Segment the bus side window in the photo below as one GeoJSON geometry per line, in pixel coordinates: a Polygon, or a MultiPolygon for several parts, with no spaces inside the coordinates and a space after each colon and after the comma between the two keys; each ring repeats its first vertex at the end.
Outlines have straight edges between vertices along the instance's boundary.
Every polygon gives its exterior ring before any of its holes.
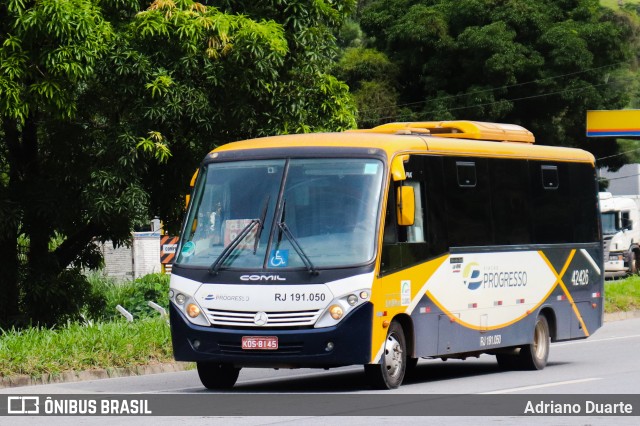
{"type": "Polygon", "coordinates": [[[445,187],[444,200],[446,208],[446,219],[449,242],[450,246],[455,247],[489,245],[493,244],[493,228],[490,199],[491,195],[488,165],[488,159],[476,158],[471,161],[465,158],[446,157],[444,161],[445,187]]]}
{"type": "Polygon", "coordinates": [[[533,244],[550,244],[567,243],[580,240],[574,239],[574,231],[578,231],[582,225],[566,226],[567,223],[575,223],[580,214],[575,211],[580,208],[579,198],[575,196],[578,191],[570,189],[571,175],[572,170],[569,163],[561,163],[551,164],[544,162],[530,160],[531,190],[531,215],[533,226],[533,244]]]}
{"type": "Polygon", "coordinates": [[[387,203],[385,215],[385,220],[383,240],[383,244],[394,244],[398,242],[397,224],[396,209],[395,189],[396,187],[393,182],[391,182],[387,197],[387,203]]]}
{"type": "Polygon", "coordinates": [[[381,258],[381,274],[385,274],[423,262],[431,256],[425,236],[425,229],[427,225],[425,217],[427,211],[425,207],[425,156],[413,155],[405,166],[407,179],[401,182],[391,182],[387,196],[387,205],[385,215],[385,226],[383,234],[383,242],[381,258]],[[413,187],[415,209],[413,225],[407,226],[398,225],[397,212],[397,194],[399,186],[409,186],[413,187]]]}
{"type": "Polygon", "coordinates": [[[396,209],[397,201],[396,199],[397,189],[401,185],[394,182],[389,190],[384,233],[383,242],[388,243],[421,243],[425,242],[424,233],[424,211],[422,197],[422,186],[420,181],[406,181],[401,184],[407,186],[411,186],[414,190],[414,199],[415,207],[414,224],[407,226],[398,225],[396,209]]]}
{"type": "Polygon", "coordinates": [[[402,259],[401,246],[398,242],[398,230],[396,212],[396,200],[395,193],[397,185],[391,181],[387,195],[387,200],[384,224],[380,271],[381,275],[383,275],[398,270],[402,267],[402,259]]]}

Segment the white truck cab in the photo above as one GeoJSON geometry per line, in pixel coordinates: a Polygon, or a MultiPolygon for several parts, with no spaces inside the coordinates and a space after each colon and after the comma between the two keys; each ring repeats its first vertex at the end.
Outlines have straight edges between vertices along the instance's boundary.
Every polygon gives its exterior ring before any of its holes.
{"type": "Polygon", "coordinates": [[[636,201],[632,198],[621,196],[614,196],[608,192],[601,192],[599,195],[602,227],[604,244],[605,277],[612,278],[638,273],[640,269],[640,215],[636,201]]]}

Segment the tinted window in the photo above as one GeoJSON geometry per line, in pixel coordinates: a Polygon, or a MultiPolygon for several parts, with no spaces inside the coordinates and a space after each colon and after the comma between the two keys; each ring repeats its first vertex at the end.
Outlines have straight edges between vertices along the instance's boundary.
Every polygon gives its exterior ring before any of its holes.
{"type": "Polygon", "coordinates": [[[598,224],[598,206],[596,176],[594,167],[589,164],[569,164],[569,184],[571,188],[572,196],[570,203],[572,221],[570,226],[574,231],[574,236],[575,242],[592,242],[600,240],[600,228],[598,224]]]}
{"type": "Polygon", "coordinates": [[[446,214],[449,242],[451,246],[468,246],[489,245],[493,244],[493,234],[491,214],[491,195],[488,170],[488,159],[475,159],[472,163],[465,159],[444,158],[444,176],[446,192],[446,214]],[[459,171],[463,171],[470,180],[472,169],[475,173],[475,185],[471,185],[471,181],[466,185],[462,186],[459,181],[459,171]]]}
{"type": "Polygon", "coordinates": [[[381,262],[381,273],[387,273],[422,262],[445,253],[448,249],[446,227],[444,221],[444,193],[442,167],[442,159],[438,157],[412,155],[405,165],[407,179],[403,182],[392,182],[388,196],[381,262]],[[414,188],[415,200],[415,220],[413,226],[398,226],[396,215],[396,190],[401,185],[408,185],[414,188]]]}
{"type": "Polygon", "coordinates": [[[530,191],[528,165],[527,160],[491,160],[490,167],[492,190],[492,207],[495,235],[495,243],[499,245],[506,245],[527,244],[531,243],[530,204],[530,191]]]}
{"type": "Polygon", "coordinates": [[[531,182],[533,231],[535,243],[543,244],[548,243],[568,243],[573,242],[573,228],[575,224],[571,214],[575,208],[573,204],[574,200],[570,189],[569,163],[559,163],[555,165],[546,164],[536,161],[530,161],[531,182]]]}

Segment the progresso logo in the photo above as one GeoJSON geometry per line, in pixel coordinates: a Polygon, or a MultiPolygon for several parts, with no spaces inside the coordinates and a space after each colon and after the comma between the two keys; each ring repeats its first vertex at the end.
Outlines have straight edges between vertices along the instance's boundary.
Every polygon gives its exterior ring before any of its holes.
{"type": "Polygon", "coordinates": [[[213,294],[209,294],[203,298],[203,300],[208,301],[229,301],[242,302],[246,302],[250,300],[249,296],[239,295],[227,295],[213,294]]]}
{"type": "Polygon", "coordinates": [[[528,280],[527,270],[503,271],[500,265],[484,265],[484,273],[479,263],[471,262],[464,267],[462,274],[464,285],[470,290],[476,290],[480,288],[487,289],[518,287],[523,287],[527,286],[528,280]]]}
{"type": "Polygon", "coordinates": [[[482,281],[480,267],[479,263],[472,262],[465,266],[463,273],[463,281],[466,287],[470,290],[476,290],[482,285],[482,281]]]}

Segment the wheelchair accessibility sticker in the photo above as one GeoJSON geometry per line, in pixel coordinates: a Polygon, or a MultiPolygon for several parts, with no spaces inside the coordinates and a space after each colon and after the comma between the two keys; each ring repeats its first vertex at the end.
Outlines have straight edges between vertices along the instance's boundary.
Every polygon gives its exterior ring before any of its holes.
{"type": "Polygon", "coordinates": [[[270,254],[269,258],[268,267],[287,267],[288,263],[289,251],[287,250],[272,250],[270,254]]]}

